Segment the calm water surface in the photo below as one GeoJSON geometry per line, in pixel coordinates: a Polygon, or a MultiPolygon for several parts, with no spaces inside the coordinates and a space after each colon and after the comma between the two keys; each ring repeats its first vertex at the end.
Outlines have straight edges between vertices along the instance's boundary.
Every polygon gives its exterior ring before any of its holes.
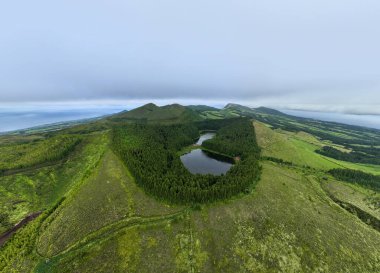
{"type": "MultiPolygon", "coordinates": [[[[184,165],[191,173],[196,174],[208,174],[219,175],[224,174],[233,166],[232,161],[212,153],[204,151],[201,149],[196,149],[180,157],[181,160],[184,165]]],[[[215,133],[207,133],[202,135],[199,139],[196,144],[201,145],[205,140],[210,139],[215,136],[215,133]]]]}

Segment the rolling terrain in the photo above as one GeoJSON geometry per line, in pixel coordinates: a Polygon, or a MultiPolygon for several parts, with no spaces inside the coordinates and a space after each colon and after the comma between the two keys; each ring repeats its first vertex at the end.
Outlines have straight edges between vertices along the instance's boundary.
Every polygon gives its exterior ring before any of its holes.
{"type": "Polygon", "coordinates": [[[37,128],[29,133],[21,132],[0,136],[0,230],[3,240],[0,250],[0,272],[225,272],[380,272],[380,179],[380,130],[289,116],[278,111],[262,107],[254,109],[230,103],[222,109],[199,105],[186,107],[177,104],[160,107],[153,104],[148,104],[139,108],[88,122],[55,129],[37,128]],[[181,154],[197,148],[232,158],[236,164],[223,176],[193,175],[186,170],[179,159],[181,154]],[[215,131],[216,136],[197,147],[193,145],[203,131],[215,131]],[[17,226],[24,219],[23,226],[17,226]]]}

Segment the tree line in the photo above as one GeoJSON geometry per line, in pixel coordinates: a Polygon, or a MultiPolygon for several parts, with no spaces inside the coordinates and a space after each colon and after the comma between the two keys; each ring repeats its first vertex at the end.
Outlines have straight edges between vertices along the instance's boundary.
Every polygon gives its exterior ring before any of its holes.
{"type": "Polygon", "coordinates": [[[270,161],[284,165],[291,166],[295,165],[294,164],[293,162],[286,161],[280,158],[273,157],[267,156],[262,156],[261,159],[270,161]]]}
{"type": "Polygon", "coordinates": [[[332,175],[336,178],[336,179],[346,181],[346,182],[358,184],[372,189],[378,191],[380,191],[380,176],[371,174],[356,170],[348,169],[334,169],[327,171],[332,175]]]}
{"type": "Polygon", "coordinates": [[[253,186],[258,179],[261,171],[259,164],[259,149],[257,145],[254,129],[250,121],[246,119],[235,119],[227,121],[211,122],[208,128],[206,122],[169,125],[130,124],[114,127],[112,133],[112,145],[114,150],[126,164],[134,177],[137,184],[149,193],[161,199],[174,203],[201,203],[224,199],[248,190],[253,186]],[[215,138],[217,145],[212,149],[217,152],[235,156],[241,156],[242,160],[238,162],[224,175],[219,176],[209,175],[191,174],[183,165],[177,153],[182,148],[192,144],[199,136],[199,130],[212,129],[219,129],[215,138]]]}
{"type": "Polygon", "coordinates": [[[375,164],[380,165],[380,149],[372,149],[372,151],[369,149],[361,148],[357,148],[355,149],[360,149],[359,151],[343,152],[339,150],[329,146],[325,146],[320,149],[321,150],[316,150],[316,152],[322,155],[330,157],[339,160],[351,162],[355,163],[370,164],[375,164]],[[365,153],[368,152],[370,153],[365,153]]]}

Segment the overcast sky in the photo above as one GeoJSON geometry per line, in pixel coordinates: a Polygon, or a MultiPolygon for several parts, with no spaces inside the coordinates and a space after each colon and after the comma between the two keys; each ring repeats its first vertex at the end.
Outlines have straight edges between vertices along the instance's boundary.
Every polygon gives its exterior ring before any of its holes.
{"type": "Polygon", "coordinates": [[[12,107],[21,105],[59,104],[118,104],[143,101],[222,104],[231,101],[253,106],[262,105],[281,108],[338,111],[356,113],[380,113],[380,0],[233,0],[194,0],[190,1],[166,0],[134,0],[101,0],[28,1],[13,0],[0,3],[0,107],[12,107]]]}

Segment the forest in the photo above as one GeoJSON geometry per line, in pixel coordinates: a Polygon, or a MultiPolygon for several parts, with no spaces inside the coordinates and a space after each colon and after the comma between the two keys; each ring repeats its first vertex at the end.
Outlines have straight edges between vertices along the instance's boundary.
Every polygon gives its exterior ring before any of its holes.
{"type": "Polygon", "coordinates": [[[236,119],[235,122],[226,125],[219,129],[217,135],[213,138],[206,141],[201,145],[210,150],[216,151],[233,157],[241,157],[242,160],[252,156],[257,158],[260,153],[260,150],[257,144],[255,135],[254,130],[252,125],[248,119],[236,119]]]}
{"type": "Polygon", "coordinates": [[[211,121],[209,127],[204,123],[191,123],[176,125],[160,125],[132,124],[114,127],[112,135],[113,149],[126,164],[132,173],[138,185],[142,187],[145,191],[161,199],[174,203],[205,203],[228,198],[251,189],[259,178],[261,169],[259,165],[259,158],[260,152],[256,142],[254,128],[248,119],[233,119],[229,121],[211,121]],[[177,154],[178,150],[194,143],[199,136],[199,130],[214,129],[219,129],[214,140],[205,142],[205,148],[234,157],[242,157],[225,175],[218,176],[210,175],[193,175],[184,167],[177,154]]]}

